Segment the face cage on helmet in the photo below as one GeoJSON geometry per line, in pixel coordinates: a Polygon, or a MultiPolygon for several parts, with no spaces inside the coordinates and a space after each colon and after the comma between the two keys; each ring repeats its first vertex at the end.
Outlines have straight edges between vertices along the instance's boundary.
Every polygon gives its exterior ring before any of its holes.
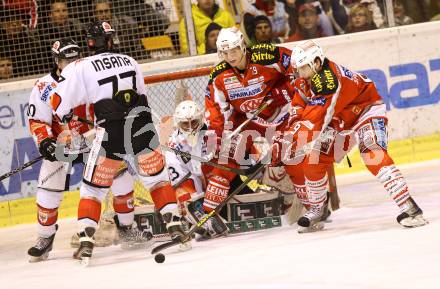
{"type": "Polygon", "coordinates": [[[196,118],[189,120],[180,120],[177,124],[178,128],[182,133],[187,134],[195,134],[199,132],[203,124],[203,123],[202,119],[196,118]]]}

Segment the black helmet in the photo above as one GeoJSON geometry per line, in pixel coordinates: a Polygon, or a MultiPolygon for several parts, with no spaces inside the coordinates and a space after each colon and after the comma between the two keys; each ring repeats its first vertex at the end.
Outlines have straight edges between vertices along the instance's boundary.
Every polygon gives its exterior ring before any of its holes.
{"type": "Polygon", "coordinates": [[[58,40],[54,42],[51,49],[53,57],[56,59],[76,59],[80,57],[81,48],[78,45],[73,39],[69,38],[64,38],[58,40]]]}
{"type": "Polygon", "coordinates": [[[115,36],[115,31],[109,23],[105,21],[95,21],[88,26],[86,31],[87,37],[87,44],[89,49],[97,53],[107,52],[112,50],[114,44],[118,44],[119,42],[115,36]],[[111,40],[110,45],[108,44],[111,40]]]}

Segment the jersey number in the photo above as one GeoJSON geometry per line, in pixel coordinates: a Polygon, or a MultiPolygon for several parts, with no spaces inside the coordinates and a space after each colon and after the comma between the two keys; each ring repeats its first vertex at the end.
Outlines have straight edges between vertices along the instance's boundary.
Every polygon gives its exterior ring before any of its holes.
{"type": "Polygon", "coordinates": [[[134,71],[129,71],[116,75],[114,75],[97,81],[100,86],[110,83],[112,84],[113,94],[112,93],[113,97],[119,90],[118,89],[118,75],[121,80],[122,79],[132,77],[132,85],[134,90],[137,91],[136,82],[136,72],[134,71]]]}
{"type": "Polygon", "coordinates": [[[169,175],[171,181],[174,181],[179,178],[180,174],[178,173],[174,167],[168,167],[169,175]]]}

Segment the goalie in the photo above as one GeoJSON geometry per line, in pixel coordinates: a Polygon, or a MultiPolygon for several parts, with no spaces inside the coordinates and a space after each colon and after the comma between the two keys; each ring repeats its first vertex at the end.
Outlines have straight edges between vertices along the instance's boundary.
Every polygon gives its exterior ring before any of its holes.
{"type": "MultiPolygon", "coordinates": [[[[215,174],[216,168],[212,168],[204,165],[199,161],[183,157],[169,150],[165,152],[166,162],[170,180],[176,191],[177,200],[180,208],[181,215],[192,223],[197,223],[199,219],[203,217],[204,213],[202,209],[190,204],[198,204],[197,201],[203,198],[206,187],[205,175],[210,175],[215,174]]],[[[198,104],[191,100],[185,100],[177,105],[173,117],[174,125],[175,129],[171,135],[168,142],[168,147],[172,149],[189,153],[198,157],[206,157],[207,151],[207,147],[206,140],[209,133],[203,121],[203,112],[198,104]]],[[[204,231],[197,232],[205,238],[211,238],[227,234],[227,227],[218,215],[205,223],[204,231]]]]}

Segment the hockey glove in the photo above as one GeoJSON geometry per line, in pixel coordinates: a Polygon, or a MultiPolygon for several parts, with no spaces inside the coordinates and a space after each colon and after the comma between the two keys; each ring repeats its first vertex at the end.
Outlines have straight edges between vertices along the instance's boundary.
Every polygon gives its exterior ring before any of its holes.
{"type": "Polygon", "coordinates": [[[50,162],[57,161],[55,154],[56,146],[56,142],[54,139],[50,138],[45,138],[40,142],[39,149],[40,154],[47,160],[52,161],[50,162]]]}

